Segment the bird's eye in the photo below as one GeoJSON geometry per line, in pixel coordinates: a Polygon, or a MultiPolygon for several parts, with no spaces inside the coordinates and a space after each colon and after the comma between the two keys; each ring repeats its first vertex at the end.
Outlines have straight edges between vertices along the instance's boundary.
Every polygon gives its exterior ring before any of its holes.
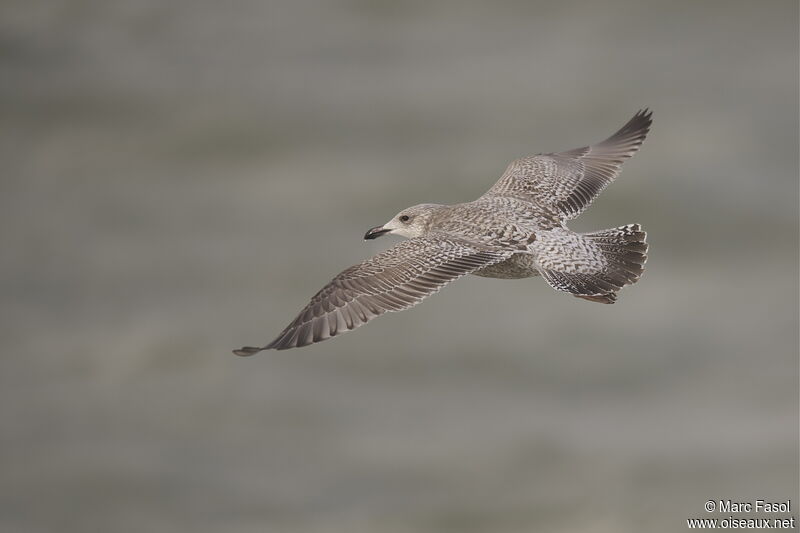
{"type": "Polygon", "coordinates": [[[411,218],[407,215],[403,215],[399,217],[399,220],[402,222],[408,222],[410,219],[411,218]]]}

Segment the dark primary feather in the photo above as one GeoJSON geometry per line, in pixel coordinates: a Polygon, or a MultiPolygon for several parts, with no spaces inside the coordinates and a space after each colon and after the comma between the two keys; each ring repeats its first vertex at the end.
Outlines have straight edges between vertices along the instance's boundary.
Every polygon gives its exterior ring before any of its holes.
{"type": "Polygon", "coordinates": [[[367,260],[343,271],[317,293],[310,302],[276,339],[264,347],[245,347],[233,352],[238,355],[248,356],[267,349],[287,349],[315,343],[354,329],[389,311],[400,311],[414,306],[449,282],[483,267],[497,263],[513,255],[513,251],[488,249],[466,241],[443,236],[431,236],[403,241],[367,260]]]}
{"type": "Polygon", "coordinates": [[[635,114],[619,131],[600,143],[563,152],[536,155],[515,160],[508,167],[503,175],[485,196],[510,196],[553,209],[567,220],[574,218],[584,211],[603,189],[616,178],[624,161],[636,153],[648,133],[652,120],[652,113],[645,109],[635,114]]]}

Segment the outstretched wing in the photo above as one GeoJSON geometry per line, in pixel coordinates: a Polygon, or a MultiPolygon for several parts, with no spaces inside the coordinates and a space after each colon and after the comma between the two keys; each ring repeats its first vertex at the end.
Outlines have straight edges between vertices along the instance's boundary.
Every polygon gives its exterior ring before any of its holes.
{"type": "Polygon", "coordinates": [[[367,260],[343,271],[317,293],[311,301],[274,341],[263,347],[245,347],[233,352],[238,355],[249,356],[263,350],[274,349],[280,350],[309,345],[352,330],[389,311],[400,311],[414,306],[449,282],[484,267],[504,260],[512,255],[514,251],[482,249],[468,242],[442,236],[419,238],[403,241],[367,260]]]}
{"type": "Polygon", "coordinates": [[[591,203],[619,174],[622,163],[636,153],[646,136],[652,123],[652,112],[646,109],[635,114],[621,129],[607,139],[597,144],[563,152],[530,156],[513,161],[499,180],[484,196],[501,196],[514,197],[553,209],[566,220],[574,218],[586,209],[591,203]]]}

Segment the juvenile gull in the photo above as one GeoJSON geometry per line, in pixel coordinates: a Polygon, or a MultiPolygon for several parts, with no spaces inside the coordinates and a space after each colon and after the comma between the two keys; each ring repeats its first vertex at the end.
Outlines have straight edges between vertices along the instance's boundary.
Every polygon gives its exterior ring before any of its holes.
{"type": "Polygon", "coordinates": [[[403,210],[385,224],[370,229],[363,238],[370,240],[389,233],[409,238],[342,272],[318,292],[294,320],[270,343],[262,347],[244,347],[233,352],[245,357],[269,349],[281,350],[309,345],[352,330],[389,311],[400,311],[414,306],[446,284],[467,274],[496,278],[513,279],[541,275],[553,288],[590,301],[609,304],[614,303],[621,288],[637,281],[643,272],[647,249],[645,233],[637,223],[589,233],[574,233],[564,223],[580,215],[619,173],[622,163],[637,152],[650,128],[652,112],[644,108],[632,117],[619,131],[600,143],[563,152],[536,155],[512,161],[501,178],[482,196],[473,202],[451,205],[421,204],[403,210]]]}

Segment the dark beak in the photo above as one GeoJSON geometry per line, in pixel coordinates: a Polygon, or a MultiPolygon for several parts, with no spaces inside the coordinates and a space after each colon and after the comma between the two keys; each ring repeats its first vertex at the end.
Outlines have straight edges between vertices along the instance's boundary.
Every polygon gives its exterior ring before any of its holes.
{"type": "Polygon", "coordinates": [[[364,240],[369,240],[374,239],[392,230],[388,229],[384,229],[382,225],[369,229],[364,236],[364,240]]]}

